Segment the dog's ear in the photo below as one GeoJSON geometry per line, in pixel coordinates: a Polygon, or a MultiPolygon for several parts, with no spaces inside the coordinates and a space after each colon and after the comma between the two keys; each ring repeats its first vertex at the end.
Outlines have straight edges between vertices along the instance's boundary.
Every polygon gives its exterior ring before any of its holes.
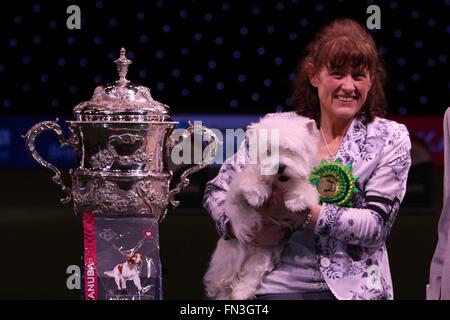
{"type": "Polygon", "coordinates": [[[318,134],[318,131],[315,120],[309,118],[305,126],[307,130],[311,135],[315,135],[318,134]]]}

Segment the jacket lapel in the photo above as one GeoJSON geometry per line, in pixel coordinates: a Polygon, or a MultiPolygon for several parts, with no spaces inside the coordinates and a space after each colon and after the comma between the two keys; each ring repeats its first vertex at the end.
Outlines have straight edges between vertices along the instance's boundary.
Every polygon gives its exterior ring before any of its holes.
{"type": "Polygon", "coordinates": [[[338,151],[338,156],[346,166],[350,163],[354,165],[358,161],[360,153],[361,153],[365,143],[367,134],[367,127],[363,123],[359,117],[355,117],[352,121],[342,142],[338,151]]]}

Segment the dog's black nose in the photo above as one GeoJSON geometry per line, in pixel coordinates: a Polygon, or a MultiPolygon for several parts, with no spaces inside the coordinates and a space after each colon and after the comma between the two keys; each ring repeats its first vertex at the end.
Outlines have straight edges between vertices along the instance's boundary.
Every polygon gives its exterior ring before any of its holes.
{"type": "Polygon", "coordinates": [[[278,177],[278,180],[282,182],[285,182],[289,180],[289,177],[284,175],[282,175],[278,177]]]}
{"type": "Polygon", "coordinates": [[[280,164],[278,170],[277,174],[282,174],[284,171],[286,167],[286,165],[282,164],[280,164]]]}

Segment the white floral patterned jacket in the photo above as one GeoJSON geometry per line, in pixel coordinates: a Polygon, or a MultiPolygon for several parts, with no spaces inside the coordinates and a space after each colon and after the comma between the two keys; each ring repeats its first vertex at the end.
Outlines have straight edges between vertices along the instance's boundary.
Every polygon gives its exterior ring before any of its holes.
{"type": "MultiPolygon", "coordinates": [[[[357,185],[360,192],[355,194],[352,200],[353,204],[351,208],[327,204],[322,205],[314,232],[316,251],[319,256],[320,270],[329,288],[337,299],[393,299],[393,290],[385,242],[389,234],[406,191],[406,183],[411,161],[410,152],[411,144],[408,131],[404,125],[382,118],[378,118],[366,125],[358,118],[354,118],[344,138],[337,155],[345,165],[352,163],[353,174],[359,177],[357,185]]],[[[204,207],[214,219],[219,233],[222,237],[227,238],[227,225],[228,219],[224,211],[224,205],[227,189],[234,175],[243,170],[248,159],[247,147],[244,142],[237,153],[224,162],[217,177],[207,183],[204,198],[204,207]]],[[[299,116],[292,112],[293,117],[299,116]]]]}

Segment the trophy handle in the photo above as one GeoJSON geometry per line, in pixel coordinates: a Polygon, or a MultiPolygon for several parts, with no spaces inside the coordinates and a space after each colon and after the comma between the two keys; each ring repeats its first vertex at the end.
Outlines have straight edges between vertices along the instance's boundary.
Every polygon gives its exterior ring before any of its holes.
{"type": "MultiPolygon", "coordinates": [[[[179,184],[174,189],[170,191],[168,196],[171,204],[175,207],[179,206],[180,202],[174,199],[175,195],[185,189],[189,184],[190,180],[186,177],[204,168],[212,162],[215,158],[218,146],[220,142],[218,138],[214,132],[208,128],[204,126],[200,125],[194,125],[189,121],[189,125],[187,130],[190,134],[185,136],[183,133],[183,139],[191,135],[195,132],[202,133],[202,136],[206,137],[208,144],[204,149],[208,152],[202,162],[188,169],[181,175],[179,184]]],[[[205,152],[203,150],[202,154],[205,152]]]]}
{"type": "Polygon", "coordinates": [[[71,189],[65,185],[61,178],[61,174],[59,170],[53,165],[46,161],[37,153],[35,145],[35,141],[38,136],[45,131],[54,131],[58,136],[61,147],[66,146],[74,146],[74,142],[71,140],[66,140],[62,132],[61,127],[57,124],[58,119],[55,121],[45,121],[38,123],[28,130],[28,132],[21,137],[26,139],[26,146],[28,151],[33,158],[41,165],[47,168],[56,174],[51,179],[68,195],[64,198],[61,198],[61,202],[65,204],[71,200],[71,189]]]}

